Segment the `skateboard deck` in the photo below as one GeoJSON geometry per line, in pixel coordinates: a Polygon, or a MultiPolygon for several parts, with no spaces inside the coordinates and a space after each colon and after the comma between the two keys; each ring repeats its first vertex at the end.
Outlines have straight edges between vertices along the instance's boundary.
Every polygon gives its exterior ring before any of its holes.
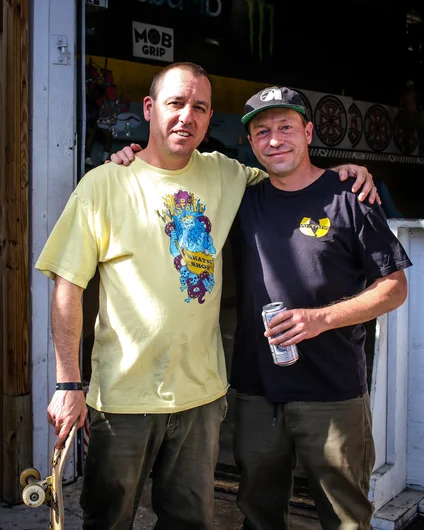
{"type": "Polygon", "coordinates": [[[73,441],[76,431],[76,424],[74,424],[63,446],[59,449],[53,448],[51,459],[51,474],[42,480],[38,470],[31,468],[26,469],[21,473],[20,480],[21,484],[24,488],[22,492],[22,498],[24,503],[29,507],[36,508],[44,504],[50,507],[50,521],[49,530],[64,530],[64,510],[62,488],[62,479],[65,462],[73,441]]]}

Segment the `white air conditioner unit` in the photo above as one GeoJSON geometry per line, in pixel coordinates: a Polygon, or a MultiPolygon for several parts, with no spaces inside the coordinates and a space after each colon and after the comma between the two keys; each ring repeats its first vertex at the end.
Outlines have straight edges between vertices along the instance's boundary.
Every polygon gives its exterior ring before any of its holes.
{"type": "Polygon", "coordinates": [[[96,9],[107,9],[108,7],[108,0],[86,0],[86,5],[89,10],[96,9]]]}

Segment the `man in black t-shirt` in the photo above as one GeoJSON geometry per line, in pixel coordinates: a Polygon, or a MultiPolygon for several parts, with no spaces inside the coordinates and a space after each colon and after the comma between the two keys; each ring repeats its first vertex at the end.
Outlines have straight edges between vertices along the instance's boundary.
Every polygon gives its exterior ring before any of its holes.
{"type": "Polygon", "coordinates": [[[288,506],[292,491],[295,452],[301,458],[324,530],[369,529],[373,506],[367,497],[374,458],[369,397],[367,390],[363,323],[400,306],[407,297],[407,282],[403,270],[411,265],[408,256],[389,228],[381,206],[359,203],[347,184],[340,184],[336,173],[311,165],[308,151],[313,129],[299,94],[285,87],[271,87],[259,92],[248,101],[242,121],[247,128],[252,148],[259,161],[268,171],[270,178],[246,190],[231,236],[238,288],[238,319],[231,382],[237,393],[235,443],[235,458],[240,471],[238,504],[245,517],[244,530],[281,530],[287,528],[288,506]],[[281,367],[273,363],[268,341],[282,346],[297,345],[300,357],[294,365],[281,367]],[[264,305],[282,300],[288,309],[274,317],[271,329],[264,334],[261,312],[264,305]]]}

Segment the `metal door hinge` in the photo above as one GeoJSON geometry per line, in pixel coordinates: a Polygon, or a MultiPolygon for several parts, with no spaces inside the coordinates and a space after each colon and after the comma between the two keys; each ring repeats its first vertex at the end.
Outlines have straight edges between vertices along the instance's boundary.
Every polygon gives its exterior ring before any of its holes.
{"type": "Polygon", "coordinates": [[[68,48],[67,37],[63,35],[51,35],[51,52],[53,60],[53,64],[62,65],[68,65],[68,48]]]}

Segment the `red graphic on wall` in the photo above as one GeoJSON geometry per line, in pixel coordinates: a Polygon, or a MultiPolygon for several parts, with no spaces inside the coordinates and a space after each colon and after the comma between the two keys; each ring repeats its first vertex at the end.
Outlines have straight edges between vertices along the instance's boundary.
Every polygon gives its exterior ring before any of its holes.
{"type": "Polygon", "coordinates": [[[336,146],[342,141],[346,133],[347,125],[347,116],[343,105],[339,99],[333,96],[324,96],[318,103],[315,110],[314,120],[316,133],[321,141],[328,146],[336,146]]]}
{"type": "Polygon", "coordinates": [[[364,125],[365,138],[369,147],[375,151],[382,151],[388,147],[391,137],[391,126],[389,114],[383,106],[379,105],[373,105],[368,110],[365,116],[364,125]]]}
{"type": "Polygon", "coordinates": [[[363,122],[361,113],[359,109],[356,104],[352,103],[348,109],[349,125],[348,132],[348,136],[353,148],[359,143],[363,133],[363,122]]]}

